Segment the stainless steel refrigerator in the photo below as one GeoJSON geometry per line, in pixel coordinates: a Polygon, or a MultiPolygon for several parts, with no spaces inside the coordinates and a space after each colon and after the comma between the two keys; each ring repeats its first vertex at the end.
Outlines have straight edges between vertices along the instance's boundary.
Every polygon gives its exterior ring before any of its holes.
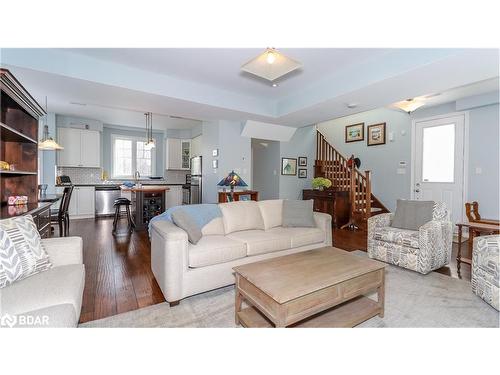
{"type": "Polygon", "coordinates": [[[202,203],[202,156],[198,156],[190,159],[191,178],[190,191],[190,204],[198,204],[202,203]]]}

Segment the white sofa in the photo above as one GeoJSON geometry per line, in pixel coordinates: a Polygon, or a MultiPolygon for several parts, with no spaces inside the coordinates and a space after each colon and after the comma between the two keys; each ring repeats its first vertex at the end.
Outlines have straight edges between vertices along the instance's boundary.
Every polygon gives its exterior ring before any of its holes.
{"type": "Polygon", "coordinates": [[[42,243],[48,254],[53,267],[48,270],[18,281],[7,287],[0,289],[0,317],[4,320],[0,326],[33,327],[77,327],[80,315],[85,279],[85,272],[82,255],[82,239],[78,237],[62,237],[58,238],[42,239],[42,243]]]}
{"type": "Polygon", "coordinates": [[[173,306],[186,297],[232,284],[235,282],[232,268],[239,265],[326,246],[332,246],[331,215],[314,212],[315,228],[282,228],[282,212],[283,200],[256,201],[223,203],[219,205],[223,218],[216,218],[202,228],[202,237],[196,245],[189,243],[187,233],[182,229],[169,221],[156,221],[152,224],[151,237],[151,264],[153,272],[166,300],[173,306]]]}

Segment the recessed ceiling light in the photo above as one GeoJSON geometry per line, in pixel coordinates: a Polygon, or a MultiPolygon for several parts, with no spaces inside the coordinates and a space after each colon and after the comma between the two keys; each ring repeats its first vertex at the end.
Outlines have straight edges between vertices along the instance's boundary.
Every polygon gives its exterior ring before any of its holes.
{"type": "Polygon", "coordinates": [[[279,85],[277,83],[273,83],[272,86],[272,87],[276,87],[279,85]]]}
{"type": "Polygon", "coordinates": [[[268,80],[273,81],[301,67],[302,64],[284,55],[273,48],[268,48],[263,53],[244,64],[241,68],[244,71],[268,80]]]}
{"type": "Polygon", "coordinates": [[[351,109],[356,108],[358,105],[358,103],[347,103],[346,106],[351,109]]]}

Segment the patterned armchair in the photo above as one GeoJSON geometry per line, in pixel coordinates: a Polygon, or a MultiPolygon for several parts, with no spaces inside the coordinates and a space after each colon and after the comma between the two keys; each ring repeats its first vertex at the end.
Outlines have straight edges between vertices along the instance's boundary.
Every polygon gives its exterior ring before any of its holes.
{"type": "Polygon", "coordinates": [[[473,292],[492,306],[499,311],[499,295],[500,291],[499,287],[500,281],[500,257],[499,253],[500,243],[500,235],[489,235],[474,238],[472,262],[472,274],[471,283],[473,292]]]}
{"type": "Polygon", "coordinates": [[[390,227],[394,213],[386,213],[373,216],[368,219],[368,253],[369,257],[422,273],[426,274],[449,263],[451,258],[452,244],[452,232],[453,226],[450,220],[450,214],[443,203],[436,203],[433,212],[433,219],[425,224],[415,231],[390,227]]]}

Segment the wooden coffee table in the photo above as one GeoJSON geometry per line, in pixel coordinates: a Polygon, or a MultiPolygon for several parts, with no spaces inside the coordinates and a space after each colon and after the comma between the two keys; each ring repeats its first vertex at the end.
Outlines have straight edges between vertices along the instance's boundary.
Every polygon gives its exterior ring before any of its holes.
{"type": "Polygon", "coordinates": [[[377,315],[384,317],[385,281],[384,263],[373,260],[359,257],[333,247],[316,249],[235,267],[236,285],[235,315],[236,323],[248,327],[285,327],[289,326],[306,327],[353,327],[377,315]],[[373,301],[363,295],[374,291],[378,291],[378,301],[373,301]],[[243,299],[250,307],[242,309],[243,299]]]}

